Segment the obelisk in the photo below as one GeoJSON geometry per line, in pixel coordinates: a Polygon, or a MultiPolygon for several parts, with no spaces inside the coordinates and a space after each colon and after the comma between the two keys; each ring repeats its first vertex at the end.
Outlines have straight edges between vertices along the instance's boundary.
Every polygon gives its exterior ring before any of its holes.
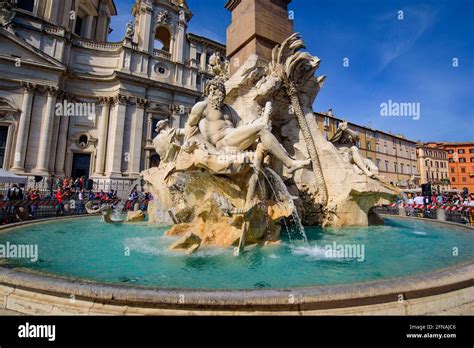
{"type": "Polygon", "coordinates": [[[289,16],[288,5],[292,0],[229,0],[224,7],[232,13],[232,21],[227,30],[227,57],[230,61],[231,75],[242,65],[251,54],[257,54],[262,60],[271,61],[271,52],[274,47],[282,42],[294,32],[293,21],[289,16]]]}

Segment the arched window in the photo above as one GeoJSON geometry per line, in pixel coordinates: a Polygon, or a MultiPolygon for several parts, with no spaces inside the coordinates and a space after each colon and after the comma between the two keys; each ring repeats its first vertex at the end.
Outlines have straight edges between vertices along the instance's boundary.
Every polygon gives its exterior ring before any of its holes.
{"type": "Polygon", "coordinates": [[[17,4],[18,8],[23,9],[30,12],[33,12],[34,8],[35,0],[17,0],[17,4]]]}
{"type": "Polygon", "coordinates": [[[164,27],[160,26],[162,27],[158,27],[155,33],[155,39],[154,48],[156,49],[160,49],[167,52],[171,53],[170,48],[171,35],[169,31],[164,27]]]}

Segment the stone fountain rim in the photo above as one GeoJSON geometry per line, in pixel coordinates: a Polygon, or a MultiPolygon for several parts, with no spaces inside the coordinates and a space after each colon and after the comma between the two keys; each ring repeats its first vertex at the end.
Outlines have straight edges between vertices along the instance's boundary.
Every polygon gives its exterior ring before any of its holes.
{"type": "MultiPolygon", "coordinates": [[[[78,300],[89,302],[120,306],[182,310],[206,310],[273,311],[298,311],[340,308],[398,302],[402,294],[404,301],[442,294],[474,286],[474,259],[459,264],[431,272],[382,280],[346,284],[274,289],[252,289],[248,290],[238,289],[199,289],[165,288],[111,284],[94,281],[70,278],[24,269],[11,269],[0,266],[0,285],[10,288],[64,298],[70,298],[71,294],[78,300]],[[183,298],[185,303],[179,303],[183,298]]],[[[0,227],[0,232],[28,224],[24,222],[0,227]]],[[[33,223],[41,223],[53,220],[69,219],[69,217],[38,220],[33,223]]],[[[401,218],[398,216],[385,216],[391,218],[401,218]]],[[[466,227],[457,223],[456,227],[466,227]]],[[[474,232],[473,228],[467,228],[470,232],[474,232]]]]}

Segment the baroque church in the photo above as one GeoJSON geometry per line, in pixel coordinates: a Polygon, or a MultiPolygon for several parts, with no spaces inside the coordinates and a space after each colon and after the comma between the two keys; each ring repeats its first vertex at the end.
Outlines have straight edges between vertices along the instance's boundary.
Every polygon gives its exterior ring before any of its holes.
{"type": "Polygon", "coordinates": [[[188,32],[186,27],[193,16],[185,0],[136,0],[131,9],[135,21],[127,25],[125,37],[120,43],[107,41],[112,16],[118,15],[114,0],[5,0],[0,3],[0,164],[3,169],[28,177],[31,182],[37,181],[48,187],[54,178],[69,176],[86,176],[106,189],[120,185],[124,188],[139,177],[140,172],[158,164],[159,158],[152,145],[157,122],[166,118],[172,127],[183,127],[192,106],[202,95],[206,81],[214,77],[208,63],[218,54],[225,58],[226,47],[219,43],[188,32]]]}

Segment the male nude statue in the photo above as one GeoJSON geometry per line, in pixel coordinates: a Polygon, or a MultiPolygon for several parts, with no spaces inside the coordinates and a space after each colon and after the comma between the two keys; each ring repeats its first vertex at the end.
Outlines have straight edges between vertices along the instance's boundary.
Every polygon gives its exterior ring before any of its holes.
{"type": "Polygon", "coordinates": [[[271,104],[267,103],[263,117],[259,118],[251,124],[236,127],[233,121],[234,117],[230,108],[224,102],[226,91],[223,82],[217,79],[208,82],[206,89],[206,100],[198,103],[192,109],[185,128],[185,141],[189,140],[192,136],[200,132],[208,142],[217,148],[218,150],[223,149],[244,151],[248,149],[258,140],[262,143],[263,149],[273,155],[285,165],[289,173],[293,173],[294,171],[310,164],[311,160],[296,160],[290,157],[286,151],[271,132],[271,123],[270,119],[271,111],[271,104]]]}

